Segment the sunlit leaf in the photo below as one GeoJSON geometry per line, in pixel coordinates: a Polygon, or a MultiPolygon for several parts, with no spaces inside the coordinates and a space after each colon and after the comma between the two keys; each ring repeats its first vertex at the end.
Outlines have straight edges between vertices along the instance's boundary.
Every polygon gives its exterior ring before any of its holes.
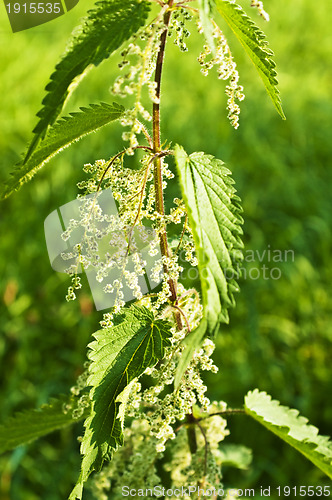
{"type": "Polygon", "coordinates": [[[97,66],[106,59],[127,40],[145,23],[150,7],[150,2],[143,0],[107,0],[103,0],[96,3],[95,8],[89,11],[80,33],[73,38],[70,47],[56,67],[45,89],[47,93],[42,102],[43,106],[37,114],[39,121],[33,131],[35,135],[28,150],[25,161],[29,158],[40,140],[44,138],[48,127],[53,124],[59,115],[67,98],[76,86],[80,78],[84,76],[87,68],[91,65],[97,66]]]}
{"type": "Polygon", "coordinates": [[[202,299],[204,311],[204,322],[185,339],[188,349],[183,356],[186,361],[181,361],[176,380],[177,384],[193,351],[205,335],[211,336],[215,335],[221,323],[229,323],[228,309],[235,305],[233,294],[239,289],[236,280],[239,274],[239,265],[242,260],[242,222],[240,200],[233,185],[234,182],[230,176],[231,172],[227,169],[222,161],[204,153],[194,153],[188,156],[182,147],[176,146],[175,155],[181,188],[194,238],[202,293],[202,299]]]}
{"type": "Polygon", "coordinates": [[[91,361],[88,383],[92,388],[90,394],[93,403],[91,415],[87,419],[85,423],[85,432],[81,445],[81,452],[83,456],[80,476],[76,485],[70,496],[70,500],[81,499],[84,483],[93,470],[99,470],[105,459],[110,459],[114,449],[123,444],[122,423],[121,415],[125,413],[119,408],[123,403],[121,396],[129,383],[142,374],[146,368],[155,365],[164,355],[164,347],[170,344],[170,324],[163,320],[155,320],[153,314],[144,307],[134,306],[125,310],[113,319],[114,325],[110,328],[103,329],[93,334],[96,340],[89,345],[90,349],[89,357],[91,361]]]}
{"type": "Polygon", "coordinates": [[[274,60],[272,60],[273,52],[268,46],[265,35],[249,16],[247,16],[242,7],[229,0],[215,0],[217,9],[234,33],[242,45],[256,68],[273,103],[281,117],[285,120],[285,116],[281,104],[279,92],[277,88],[278,83],[274,60]]]}
{"type": "Polygon", "coordinates": [[[11,177],[7,182],[1,196],[2,198],[6,198],[14,191],[18,189],[25,183],[31,179],[39,169],[43,167],[51,158],[61,151],[88,134],[121,117],[124,111],[124,107],[115,103],[111,105],[104,102],[99,104],[92,104],[87,108],[81,107],[79,112],[70,113],[70,116],[63,117],[56,122],[49,130],[44,140],[40,142],[36,149],[26,162],[22,161],[17,165],[16,169],[12,172],[11,177]]]}
{"type": "Polygon", "coordinates": [[[314,426],[309,424],[307,418],[300,416],[298,410],[289,408],[281,405],[279,401],[273,399],[265,392],[260,392],[257,388],[253,391],[249,391],[245,398],[245,412],[252,417],[273,433],[295,448],[332,479],[332,443],[328,437],[319,435],[319,430],[314,426]]]}

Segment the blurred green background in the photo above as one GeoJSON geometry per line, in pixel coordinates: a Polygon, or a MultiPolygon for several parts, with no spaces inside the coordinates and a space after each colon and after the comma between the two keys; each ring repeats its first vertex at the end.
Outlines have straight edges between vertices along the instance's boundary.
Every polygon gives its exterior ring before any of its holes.
{"type": "MultiPolygon", "coordinates": [[[[265,32],[275,53],[283,105],[288,121],[282,121],[274,109],[254,69],[236,40],[231,37],[230,41],[247,97],[241,107],[240,128],[235,132],[226,119],[224,85],[212,72],[207,78],[201,75],[196,60],[203,42],[193,28],[188,53],[182,54],[171,42],[168,47],[163,85],[163,138],[182,144],[189,153],[203,150],[224,160],[232,171],[244,209],[246,250],[255,252],[256,262],[245,261],[241,289],[229,326],[223,327],[218,339],[214,359],[220,370],[218,375],[207,377],[210,399],[224,400],[232,407],[242,406],[245,392],[258,386],[286,405],[295,407],[325,434],[331,434],[332,292],[331,288],[332,210],[331,125],[332,117],[331,10],[328,0],[265,0],[264,4],[272,19],[268,25],[252,11],[252,15],[265,32]],[[293,252],[294,257],[275,262],[268,258],[268,249],[293,252]],[[253,267],[257,270],[253,280],[245,277],[253,267]],[[268,269],[268,280],[263,277],[262,265],[268,269]],[[269,274],[271,268],[277,268],[273,275],[280,279],[272,279],[269,274]]],[[[67,276],[52,271],[44,239],[43,222],[47,215],[57,207],[73,199],[77,193],[76,181],[83,179],[82,164],[113,155],[121,149],[121,127],[116,123],[93,134],[55,158],[31,182],[0,205],[0,385],[1,422],[15,411],[40,405],[59,393],[66,393],[82,370],[91,333],[98,329],[101,313],[95,312],[87,286],[80,294],[78,301],[66,303],[67,276]]],[[[46,84],[71,32],[87,8],[81,2],[71,12],[46,25],[15,34],[11,33],[3,4],[0,23],[0,124],[0,182],[4,182],[29,141],[46,84]]],[[[0,500],[66,499],[76,477],[80,461],[77,437],[83,430],[77,425],[0,457],[0,500]]],[[[329,485],[327,478],[296,452],[246,418],[238,416],[229,421],[231,436],[226,440],[252,447],[254,457],[251,469],[245,472],[224,469],[224,485],[231,487],[329,485]]],[[[74,94],[66,108],[66,113],[88,103],[114,100],[108,91],[116,73],[116,58],[111,58],[89,74],[74,94]]],[[[250,12],[249,0],[240,2],[250,12]]],[[[170,185],[169,198],[174,196],[175,188],[170,185]]]]}

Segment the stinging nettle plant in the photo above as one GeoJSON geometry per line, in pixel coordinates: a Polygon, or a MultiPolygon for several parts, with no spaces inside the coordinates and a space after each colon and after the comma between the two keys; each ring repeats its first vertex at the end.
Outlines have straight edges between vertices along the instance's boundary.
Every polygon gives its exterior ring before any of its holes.
{"type": "MultiPolygon", "coordinates": [[[[209,402],[201,376],[204,371],[217,372],[211,357],[214,350],[214,340],[222,324],[229,321],[228,310],[233,306],[242,255],[242,208],[230,172],[221,160],[202,152],[186,153],[184,146],[161,140],[160,117],[161,84],[166,46],[172,40],[181,51],[187,51],[188,26],[196,25],[203,38],[203,46],[198,62],[204,76],[215,66],[218,78],[226,81],[227,111],[231,126],[238,128],[240,104],[244,96],[237,69],[222,25],[228,25],[242,45],[256,68],[278,113],[284,118],[277,86],[275,66],[265,36],[241,6],[230,0],[126,0],[105,0],[95,3],[48,82],[32,141],[24,157],[13,173],[2,194],[7,197],[25,183],[53,156],[82,137],[115,120],[125,127],[122,135],[125,145],[121,152],[110,151],[110,158],[83,166],[88,178],[79,183],[81,206],[79,217],[72,220],[61,236],[65,242],[77,227],[82,228],[83,239],[61,257],[72,262],[67,271],[71,278],[67,300],[73,299],[81,285],[77,269],[93,269],[104,293],[114,295],[114,306],[102,316],[101,326],[88,346],[87,366],[68,396],[62,396],[37,410],[20,413],[0,427],[0,451],[6,451],[67,425],[84,419],[84,434],[81,440],[82,466],[77,482],[69,497],[82,499],[85,481],[98,499],[122,498],[122,486],[140,490],[162,486],[159,472],[161,464],[168,478],[168,490],[179,486],[217,490],[222,499],[222,464],[231,463],[239,468],[246,468],[250,462],[250,451],[244,447],[227,447],[221,443],[228,434],[226,417],[237,413],[249,416],[294,447],[332,478],[332,443],[295,411],[282,406],[257,388],[246,395],[243,408],[230,409],[225,402],[209,402]],[[133,106],[126,110],[119,102],[92,104],[68,116],[58,118],[74,86],[90,66],[97,66],[116,51],[121,52],[119,74],[111,87],[115,98],[132,96],[133,106]],[[147,278],[160,286],[144,295],[140,286],[146,263],[137,258],[129,270],[129,258],[134,228],[152,228],[148,243],[151,259],[160,247],[161,258],[156,261],[147,278]],[[119,233],[126,236],[120,260],[108,252],[101,254],[100,239],[106,237],[116,246],[119,233]],[[98,201],[99,192],[110,188],[117,206],[117,217],[104,212],[98,201]],[[196,267],[201,287],[185,287],[181,280],[182,265],[196,267]],[[174,198],[172,208],[166,213],[167,182],[178,182],[183,198],[174,198]],[[131,290],[135,300],[126,304],[123,288],[131,290]],[[170,237],[170,225],[178,227],[178,238],[170,237]],[[134,156],[138,167],[127,166],[129,156],[134,156]],[[111,271],[115,267],[121,279],[111,279],[111,271]]],[[[262,2],[245,0],[267,21],[262,2]]]]}

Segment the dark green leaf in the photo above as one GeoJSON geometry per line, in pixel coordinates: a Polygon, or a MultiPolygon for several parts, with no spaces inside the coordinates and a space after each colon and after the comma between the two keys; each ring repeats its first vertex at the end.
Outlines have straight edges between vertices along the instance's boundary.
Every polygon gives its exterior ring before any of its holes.
{"type": "Polygon", "coordinates": [[[252,450],[244,446],[235,444],[223,444],[218,452],[222,462],[222,466],[229,466],[244,470],[248,469],[252,461],[252,450]]]}
{"type": "Polygon", "coordinates": [[[319,468],[332,479],[332,443],[328,437],[319,435],[318,428],[308,424],[308,419],[299,415],[298,410],[293,409],[280,405],[279,401],[274,400],[265,392],[260,392],[257,388],[253,391],[250,391],[245,398],[245,409],[246,413],[296,449],[319,468]]]}
{"type": "Polygon", "coordinates": [[[275,64],[272,59],[273,53],[268,47],[265,35],[249,16],[247,16],[242,7],[229,0],[215,0],[216,5],[218,10],[232,30],[246,51],[258,72],[271,99],[281,117],[285,120],[285,116],[282,108],[278,89],[277,88],[278,82],[276,77],[275,64]]]}
{"type": "Polygon", "coordinates": [[[0,427],[0,453],[10,450],[20,445],[26,444],[40,437],[45,435],[81,420],[87,416],[87,411],[79,418],[75,420],[72,416],[72,409],[64,413],[64,406],[72,403],[71,399],[64,396],[58,399],[54,399],[48,404],[43,405],[40,409],[25,410],[15,415],[2,425],[0,427]]]}
{"type": "Polygon", "coordinates": [[[70,113],[70,116],[59,119],[48,132],[44,140],[38,146],[26,162],[23,161],[18,164],[1,195],[2,198],[6,198],[15,190],[19,189],[25,182],[29,181],[38,170],[54,156],[59,152],[84,136],[107,124],[117,119],[124,113],[124,107],[114,102],[112,105],[106,103],[96,104],[92,104],[87,108],[82,107],[80,112],[70,113]]]}
{"type": "Polygon", "coordinates": [[[90,396],[93,401],[92,411],[85,423],[85,432],[80,450],[83,455],[81,474],[75,487],[70,496],[70,500],[82,497],[83,485],[93,470],[100,470],[104,459],[110,459],[113,451],[123,443],[122,427],[121,412],[120,406],[123,401],[123,392],[131,381],[140,376],[146,368],[155,365],[164,355],[164,347],[170,344],[170,324],[163,320],[155,320],[153,314],[144,307],[133,306],[121,313],[114,319],[114,325],[110,328],[103,329],[93,334],[96,340],[90,344],[90,352],[89,357],[91,361],[88,384],[92,386],[90,396]]]}
{"type": "Polygon", "coordinates": [[[39,121],[33,131],[35,135],[26,156],[25,161],[29,158],[40,140],[44,138],[48,127],[53,124],[60,113],[65,101],[78,82],[77,78],[84,74],[89,65],[98,65],[134,34],[145,23],[150,7],[150,2],[143,0],[110,0],[97,2],[95,8],[89,12],[80,33],[74,37],[70,47],[56,67],[46,88],[47,93],[42,102],[43,106],[37,114],[39,121]]]}

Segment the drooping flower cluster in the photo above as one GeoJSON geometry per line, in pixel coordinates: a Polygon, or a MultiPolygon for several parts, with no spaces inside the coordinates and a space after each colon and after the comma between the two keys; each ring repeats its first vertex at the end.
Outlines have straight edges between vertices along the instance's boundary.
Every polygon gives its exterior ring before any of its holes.
{"type": "Polygon", "coordinates": [[[80,419],[84,413],[86,409],[90,407],[91,403],[87,389],[87,382],[89,374],[88,369],[90,363],[88,360],[84,365],[85,370],[78,377],[75,384],[70,391],[72,396],[70,400],[66,402],[63,406],[63,412],[66,414],[70,412],[73,419],[80,419]]]}
{"type": "MultiPolygon", "coordinates": [[[[198,58],[198,61],[201,66],[201,73],[206,76],[212,67],[216,66],[218,78],[229,82],[225,90],[226,94],[228,97],[227,103],[228,117],[233,127],[237,129],[239,125],[239,120],[240,108],[237,102],[241,102],[244,98],[243,87],[239,83],[239,74],[227,41],[224,35],[218,26],[214,26],[213,35],[216,41],[216,45],[215,54],[213,55],[210,46],[206,44],[198,58]]],[[[199,23],[199,30],[202,31],[201,25],[199,23]]]]}
{"type": "Polygon", "coordinates": [[[257,8],[258,11],[265,21],[269,21],[270,19],[269,15],[264,9],[263,2],[258,0],[251,0],[251,7],[253,7],[257,8]]]}
{"type": "Polygon", "coordinates": [[[123,60],[119,63],[119,67],[123,74],[117,78],[110,90],[115,95],[121,97],[125,97],[133,95],[135,99],[133,107],[127,111],[125,115],[121,118],[120,123],[125,127],[129,127],[129,131],[124,132],[122,136],[124,141],[129,141],[129,147],[126,154],[134,154],[134,148],[138,146],[139,142],[136,136],[142,133],[148,136],[145,127],[141,120],[149,122],[152,118],[150,114],[145,108],[142,103],[143,95],[143,87],[147,87],[148,91],[148,95],[152,103],[157,103],[159,99],[156,93],[156,84],[153,78],[158,53],[160,45],[160,38],[165,28],[163,21],[163,16],[164,10],[162,9],[157,18],[151,24],[140,31],[133,40],[121,54],[123,60]],[[145,42],[142,48],[141,41],[145,42]]]}
{"type": "Polygon", "coordinates": [[[179,8],[173,13],[170,24],[168,34],[169,38],[170,37],[174,36],[174,44],[179,47],[180,51],[184,52],[189,51],[185,40],[190,36],[190,32],[186,27],[186,21],[190,21],[192,18],[191,14],[187,10],[183,8],[179,8]]]}
{"type": "Polygon", "coordinates": [[[140,191],[144,194],[146,184],[149,180],[148,164],[144,164],[141,170],[134,170],[124,169],[120,155],[108,163],[103,160],[99,160],[93,165],[85,165],[85,171],[93,175],[89,180],[79,183],[79,187],[85,190],[85,194],[78,198],[78,214],[70,222],[62,236],[64,240],[69,241],[72,233],[76,231],[78,242],[67,252],[62,252],[62,258],[71,263],[66,271],[72,276],[73,284],[69,289],[67,300],[75,298],[74,289],[80,286],[77,274],[82,267],[86,271],[92,292],[98,292],[99,310],[111,307],[110,303],[107,298],[101,295],[101,286],[104,294],[111,294],[115,295],[114,308],[115,312],[125,305],[125,286],[136,299],[142,298],[142,293],[138,286],[137,277],[144,275],[144,262],[139,256],[137,245],[148,245],[150,241],[154,240],[154,232],[149,237],[148,230],[142,229],[141,220],[145,212],[142,208],[142,198],[140,191]],[[142,177],[144,182],[142,187],[142,177]]]}
{"type": "MultiPolygon", "coordinates": [[[[218,415],[206,418],[207,415],[202,414],[202,420],[198,419],[198,423],[196,435],[198,448],[196,453],[192,455],[189,445],[186,430],[184,426],[179,429],[176,439],[170,445],[171,458],[169,462],[165,464],[165,469],[170,472],[173,488],[180,487],[183,485],[196,487],[199,482],[201,489],[218,489],[222,487],[221,480],[221,473],[222,455],[220,451],[220,444],[229,433],[226,427],[226,420],[218,415]]],[[[226,407],[225,403],[213,402],[208,408],[208,413],[215,413],[224,411],[226,407]]]]}
{"type": "MultiPolygon", "coordinates": [[[[174,197],[174,204],[166,214],[159,214],[155,208],[155,190],[151,165],[153,157],[150,153],[141,157],[141,168],[136,170],[124,167],[124,152],[109,161],[98,160],[93,164],[84,165],[84,170],[90,177],[77,185],[84,191],[78,198],[79,209],[70,221],[62,235],[63,239],[70,243],[72,236],[76,234],[80,236],[70,250],[61,253],[64,262],[67,266],[66,271],[73,279],[68,291],[67,300],[72,300],[76,298],[75,290],[81,287],[79,273],[82,269],[86,272],[95,301],[94,288],[98,287],[99,309],[114,309],[104,315],[102,326],[112,326],[112,314],[120,311],[127,301],[134,298],[157,313],[168,302],[170,294],[169,280],[178,281],[186,261],[192,266],[198,265],[194,250],[193,236],[186,217],[186,210],[183,200],[174,197]],[[180,225],[177,249],[170,249],[169,256],[162,256],[160,250],[160,236],[170,224],[180,225]],[[151,292],[161,282],[161,290],[153,295],[153,301],[147,296],[146,282],[141,280],[145,274],[148,280],[151,292]],[[113,296],[114,302],[110,303],[113,296]]],[[[167,181],[175,177],[165,159],[161,158],[163,181],[163,188],[167,187],[167,181]]]]}

